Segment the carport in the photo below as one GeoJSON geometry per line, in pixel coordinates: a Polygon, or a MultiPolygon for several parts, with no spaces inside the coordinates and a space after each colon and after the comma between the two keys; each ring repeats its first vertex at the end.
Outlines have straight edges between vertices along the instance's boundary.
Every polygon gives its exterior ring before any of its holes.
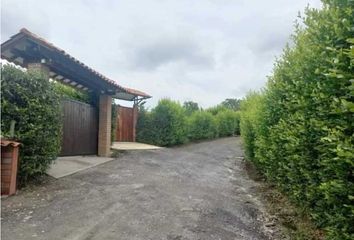
{"type": "MultiPolygon", "coordinates": [[[[109,156],[111,143],[111,114],[112,98],[115,98],[134,102],[134,107],[130,110],[134,112],[131,122],[132,141],[135,141],[135,126],[137,118],[137,106],[142,100],[152,97],[147,94],[140,91],[124,87],[94,70],[70,55],[63,50],[57,47],[36,35],[26,29],[21,29],[20,32],[14,35],[8,40],[1,44],[1,58],[32,71],[40,71],[46,75],[48,79],[52,79],[82,91],[86,91],[90,93],[96,101],[92,105],[76,101],[68,100],[63,100],[63,130],[62,151],[61,155],[75,155],[96,154],[100,156],[109,156]]],[[[121,131],[124,131],[124,125],[121,126],[121,131]]],[[[122,119],[124,119],[124,113],[122,113],[122,119]]]]}

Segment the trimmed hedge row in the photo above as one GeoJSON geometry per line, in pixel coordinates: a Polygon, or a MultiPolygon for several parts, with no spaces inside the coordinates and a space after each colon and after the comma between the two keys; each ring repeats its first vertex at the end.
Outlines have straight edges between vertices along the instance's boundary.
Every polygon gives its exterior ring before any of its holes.
{"type": "Polygon", "coordinates": [[[282,56],[275,64],[273,74],[269,79],[266,89],[262,92],[249,94],[241,105],[241,135],[243,139],[247,159],[253,161],[268,178],[275,183],[295,202],[302,207],[309,210],[314,221],[319,227],[324,228],[328,239],[354,239],[354,89],[354,5],[353,1],[328,0],[323,2],[324,6],[321,10],[307,9],[306,15],[303,19],[304,27],[297,26],[293,39],[293,47],[286,47],[282,56]]]}
{"type": "Polygon", "coordinates": [[[139,110],[139,116],[137,126],[137,141],[163,146],[171,146],[185,143],[191,141],[215,138],[221,136],[231,136],[239,133],[239,113],[226,109],[226,108],[218,112],[214,115],[208,111],[199,110],[191,111],[183,107],[177,102],[167,99],[161,99],[157,106],[150,111],[148,111],[142,106],[139,110]]]}
{"type": "Polygon", "coordinates": [[[44,173],[52,161],[56,158],[59,153],[61,144],[61,124],[60,97],[55,88],[54,84],[46,79],[43,75],[38,72],[25,72],[9,65],[4,65],[1,69],[1,133],[3,137],[18,139],[22,143],[20,150],[19,178],[21,183],[25,183],[27,179],[35,177],[44,173]],[[11,136],[10,127],[12,121],[15,121],[15,127],[14,136],[11,136]]]}

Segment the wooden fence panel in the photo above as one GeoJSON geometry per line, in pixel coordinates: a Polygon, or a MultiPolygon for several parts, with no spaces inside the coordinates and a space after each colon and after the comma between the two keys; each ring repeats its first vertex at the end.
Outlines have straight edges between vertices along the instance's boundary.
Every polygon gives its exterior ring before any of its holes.
{"type": "Polygon", "coordinates": [[[119,106],[118,108],[117,115],[117,120],[116,141],[120,141],[131,142],[135,141],[134,136],[135,126],[134,122],[135,120],[134,116],[135,112],[133,108],[131,108],[119,106]]]}
{"type": "Polygon", "coordinates": [[[62,143],[61,156],[78,155],[84,155],[97,154],[98,134],[98,112],[96,108],[88,104],[77,101],[71,100],[63,100],[62,104],[63,110],[63,134],[62,143]]]}

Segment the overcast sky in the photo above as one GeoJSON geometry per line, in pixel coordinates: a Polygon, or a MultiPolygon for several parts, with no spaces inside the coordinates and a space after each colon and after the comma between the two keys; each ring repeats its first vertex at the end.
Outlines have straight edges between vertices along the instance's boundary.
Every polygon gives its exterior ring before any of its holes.
{"type": "Polygon", "coordinates": [[[1,0],[1,43],[24,27],[39,35],[91,67],[122,85],[138,89],[153,95],[153,99],[148,101],[148,106],[154,106],[159,98],[167,97],[181,101],[194,100],[204,107],[216,105],[226,98],[242,98],[250,90],[260,89],[266,83],[266,78],[271,72],[275,56],[279,56],[293,30],[293,26],[299,11],[303,11],[307,4],[317,8],[321,6],[320,0],[201,0],[197,1],[185,0],[128,0],[124,1],[112,0],[60,0],[56,1],[40,0],[1,0]]]}

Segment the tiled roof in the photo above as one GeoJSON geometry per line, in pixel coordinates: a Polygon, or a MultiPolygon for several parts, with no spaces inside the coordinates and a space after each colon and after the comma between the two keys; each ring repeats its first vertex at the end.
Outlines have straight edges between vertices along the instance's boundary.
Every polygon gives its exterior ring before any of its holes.
{"type": "MultiPolygon", "coordinates": [[[[81,66],[89,71],[107,83],[108,83],[115,88],[122,91],[133,95],[140,96],[147,98],[150,98],[151,96],[138,90],[133,89],[129,88],[126,88],[120,85],[115,81],[105,76],[91,68],[86,65],[70,55],[63,50],[57,47],[51,43],[42,38],[26,29],[27,28],[22,28],[19,33],[11,37],[11,39],[7,41],[7,42],[12,40],[19,35],[24,35],[29,38],[43,45],[48,48],[61,54],[70,59],[81,66]]],[[[2,44],[2,45],[6,43],[6,42],[2,44]]]]}
{"type": "Polygon", "coordinates": [[[91,68],[86,65],[70,55],[63,50],[57,47],[51,43],[42,38],[26,29],[27,28],[22,28],[20,31],[20,33],[22,33],[31,38],[34,39],[52,50],[60,52],[61,54],[69,58],[88,70],[99,77],[103,80],[113,85],[118,88],[123,90],[125,88],[121,86],[113,80],[110,79],[91,68]]]}
{"type": "Polygon", "coordinates": [[[126,92],[131,94],[134,95],[144,97],[149,98],[153,97],[141,91],[134,89],[129,88],[125,88],[125,90],[128,91],[126,92]]]}

